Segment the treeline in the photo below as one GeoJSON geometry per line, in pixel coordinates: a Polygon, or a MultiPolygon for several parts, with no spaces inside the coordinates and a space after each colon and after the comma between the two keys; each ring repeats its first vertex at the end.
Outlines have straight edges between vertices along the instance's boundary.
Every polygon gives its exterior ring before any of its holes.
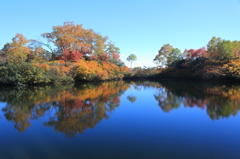
{"type": "MultiPolygon", "coordinates": [[[[21,34],[16,34],[11,43],[6,43],[0,51],[0,83],[17,85],[30,84],[71,83],[77,81],[93,81],[112,80],[126,78],[142,78],[171,79],[240,79],[240,58],[240,41],[234,41],[224,40],[220,38],[214,37],[208,42],[207,47],[203,47],[198,49],[185,49],[183,53],[179,49],[167,44],[162,46],[153,60],[157,67],[147,68],[136,67],[131,69],[125,66],[124,62],[120,61],[120,50],[108,37],[97,34],[93,29],[85,29],[80,25],[70,22],[66,22],[62,25],[52,27],[52,32],[42,33],[44,41],[32,39],[28,39],[21,34]]],[[[137,59],[136,55],[132,54],[127,59],[130,63],[132,68],[132,63],[137,59]]]]}
{"type": "Polygon", "coordinates": [[[190,50],[185,49],[183,53],[177,48],[173,48],[170,44],[166,44],[162,46],[158,53],[153,60],[156,65],[158,69],[158,73],[156,75],[150,76],[159,79],[240,79],[240,66],[239,68],[240,61],[239,56],[240,58],[240,41],[235,41],[225,40],[216,37],[212,37],[212,39],[208,42],[207,47],[203,47],[198,49],[188,49],[190,50]]]}
{"type": "Polygon", "coordinates": [[[66,22],[62,25],[58,26],[53,26],[52,32],[43,33],[41,36],[45,39],[46,42],[33,39],[28,39],[21,34],[16,34],[11,43],[6,43],[0,52],[0,82],[7,84],[37,84],[60,83],[69,83],[78,80],[92,81],[97,80],[103,80],[122,79],[124,75],[129,73],[130,69],[120,60],[120,49],[111,41],[109,41],[108,37],[98,34],[91,29],[84,29],[81,25],[77,25],[72,22],[66,22]]]}

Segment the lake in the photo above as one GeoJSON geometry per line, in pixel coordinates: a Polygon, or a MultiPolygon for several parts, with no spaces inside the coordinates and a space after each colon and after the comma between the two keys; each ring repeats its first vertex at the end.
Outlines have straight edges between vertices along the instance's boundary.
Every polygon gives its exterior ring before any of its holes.
{"type": "Polygon", "coordinates": [[[89,83],[70,85],[46,86],[16,87],[10,87],[1,86],[0,95],[0,123],[1,127],[0,134],[0,159],[51,159],[55,158],[60,159],[77,159],[81,158],[86,159],[120,159],[124,158],[135,159],[228,159],[240,159],[240,117],[238,113],[240,109],[240,85],[232,82],[227,83],[190,81],[185,82],[181,81],[163,81],[159,82],[141,81],[113,81],[115,82],[93,83],[89,83]]]}

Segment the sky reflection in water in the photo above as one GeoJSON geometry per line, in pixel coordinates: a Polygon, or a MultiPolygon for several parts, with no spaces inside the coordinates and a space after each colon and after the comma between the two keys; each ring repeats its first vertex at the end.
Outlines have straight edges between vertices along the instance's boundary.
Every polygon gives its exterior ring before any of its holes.
{"type": "Polygon", "coordinates": [[[14,88],[10,87],[3,87],[0,91],[1,108],[0,117],[0,122],[2,129],[0,132],[0,158],[25,158],[120,158],[148,158],[183,159],[190,158],[219,159],[224,158],[228,159],[240,157],[239,147],[240,143],[238,136],[240,133],[238,112],[240,108],[240,85],[219,83],[185,82],[177,82],[165,81],[160,83],[156,82],[127,82],[119,81],[96,84],[90,84],[59,86],[31,87],[14,88]]]}

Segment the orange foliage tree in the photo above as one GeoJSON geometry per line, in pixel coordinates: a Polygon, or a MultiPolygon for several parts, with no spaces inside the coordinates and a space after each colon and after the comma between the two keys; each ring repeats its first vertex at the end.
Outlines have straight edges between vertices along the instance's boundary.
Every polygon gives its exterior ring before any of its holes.
{"type": "Polygon", "coordinates": [[[96,55],[100,55],[105,53],[104,49],[106,44],[105,43],[108,37],[104,37],[96,33],[91,29],[85,29],[80,25],[76,25],[72,22],[64,22],[63,26],[53,26],[53,31],[49,33],[44,33],[41,35],[45,38],[47,38],[48,42],[52,42],[57,48],[57,56],[59,56],[64,60],[71,60],[76,61],[76,58],[81,58],[85,55],[93,53],[96,55]]]}

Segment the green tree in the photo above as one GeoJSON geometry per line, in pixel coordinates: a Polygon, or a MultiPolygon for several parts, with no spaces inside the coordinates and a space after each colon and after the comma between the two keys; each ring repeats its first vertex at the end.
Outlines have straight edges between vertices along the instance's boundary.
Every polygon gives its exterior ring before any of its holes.
{"type": "Polygon", "coordinates": [[[130,67],[132,68],[132,64],[134,60],[135,62],[137,60],[137,56],[134,54],[132,54],[127,57],[127,61],[131,62],[130,63],[130,67]]]}
{"type": "Polygon", "coordinates": [[[212,39],[208,42],[207,47],[207,51],[209,54],[210,58],[215,59],[225,59],[234,57],[238,57],[239,56],[240,48],[240,43],[237,41],[233,41],[233,42],[229,40],[223,40],[220,38],[212,37],[212,39]]]}
{"type": "Polygon", "coordinates": [[[182,55],[181,51],[177,48],[173,48],[170,54],[169,53],[169,58],[168,56],[167,61],[168,65],[170,65],[174,62],[182,59],[182,55]]]}
{"type": "Polygon", "coordinates": [[[237,41],[223,40],[220,38],[212,37],[212,39],[208,42],[207,47],[207,51],[209,54],[210,58],[215,59],[224,59],[236,57],[239,57],[240,49],[240,41],[237,41]]]}
{"type": "Polygon", "coordinates": [[[219,55],[220,59],[225,59],[234,57],[234,46],[232,42],[228,40],[224,40],[221,42],[219,55]]]}
{"type": "Polygon", "coordinates": [[[213,36],[209,42],[208,42],[207,46],[207,50],[209,54],[210,58],[214,59],[218,59],[219,58],[220,46],[223,40],[219,37],[218,38],[214,37],[213,36]]]}

